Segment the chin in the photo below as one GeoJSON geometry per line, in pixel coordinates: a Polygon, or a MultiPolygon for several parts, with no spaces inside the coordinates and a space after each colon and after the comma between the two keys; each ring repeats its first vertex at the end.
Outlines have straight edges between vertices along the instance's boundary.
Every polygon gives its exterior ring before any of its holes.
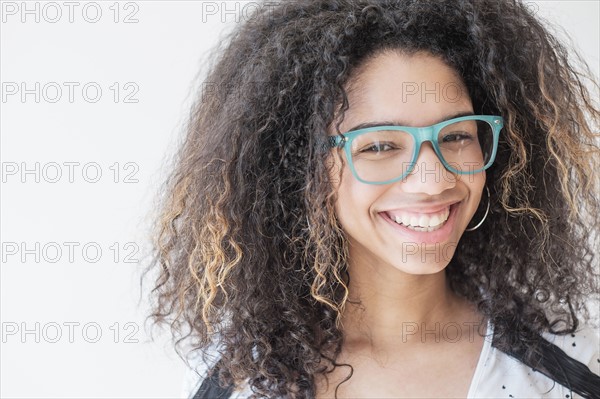
{"type": "Polygon", "coordinates": [[[415,275],[430,275],[439,273],[444,271],[448,264],[449,263],[421,262],[419,259],[411,261],[411,260],[401,264],[391,264],[392,267],[406,274],[415,275]]]}

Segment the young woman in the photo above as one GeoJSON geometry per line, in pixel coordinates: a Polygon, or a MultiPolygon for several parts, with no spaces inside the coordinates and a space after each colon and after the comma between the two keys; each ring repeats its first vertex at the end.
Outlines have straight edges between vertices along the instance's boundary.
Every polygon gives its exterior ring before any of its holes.
{"type": "Polygon", "coordinates": [[[600,113],[585,87],[587,69],[576,69],[575,59],[521,3],[510,0],[443,1],[391,0],[313,0],[265,6],[234,33],[206,81],[214,89],[203,94],[192,112],[189,128],[168,184],[157,239],[156,321],[169,323],[178,339],[193,347],[195,380],[188,394],[195,397],[346,398],[453,397],[598,397],[600,391],[598,333],[590,327],[588,307],[598,305],[598,229],[600,221],[598,124],[600,113]]]}

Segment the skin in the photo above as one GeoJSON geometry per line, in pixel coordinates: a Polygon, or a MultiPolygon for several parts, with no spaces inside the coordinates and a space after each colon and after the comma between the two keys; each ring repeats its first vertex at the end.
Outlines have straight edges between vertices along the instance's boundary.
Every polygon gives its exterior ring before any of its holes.
{"type": "MultiPolygon", "coordinates": [[[[344,342],[338,363],[350,363],[354,369],[353,378],[339,386],[337,398],[352,397],[394,398],[403,397],[466,397],[481,351],[483,340],[476,330],[485,331],[486,322],[473,306],[450,290],[444,271],[454,253],[454,248],[477,210],[485,185],[485,172],[469,175],[455,175],[445,169],[429,143],[423,143],[417,161],[418,169],[401,181],[385,185],[365,185],[354,178],[342,151],[332,150],[333,178],[336,182],[337,195],[336,214],[349,240],[350,300],[343,315],[344,342]],[[439,206],[458,202],[450,232],[441,240],[433,243],[417,242],[404,234],[385,218],[386,212],[401,209],[421,210],[439,206]],[[456,340],[458,329],[443,329],[453,323],[460,327],[460,338],[456,340]],[[413,245],[408,255],[406,245],[413,245]]],[[[339,129],[344,132],[362,123],[395,121],[399,124],[410,126],[428,126],[448,119],[459,113],[473,113],[473,107],[464,84],[456,72],[441,60],[427,53],[420,53],[410,56],[397,52],[384,52],[370,59],[357,70],[349,90],[349,108],[339,129]],[[406,95],[407,82],[432,90],[438,84],[439,94],[406,95]],[[460,87],[460,94],[443,95],[443,87],[460,87]]],[[[349,367],[338,367],[328,378],[317,381],[317,398],[332,398],[337,385],[349,375],[349,367]]]]}

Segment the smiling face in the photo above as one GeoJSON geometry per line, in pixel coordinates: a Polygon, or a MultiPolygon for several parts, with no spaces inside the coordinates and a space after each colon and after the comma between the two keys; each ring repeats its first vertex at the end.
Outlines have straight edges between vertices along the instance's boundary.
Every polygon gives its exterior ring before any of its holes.
{"type": "MultiPolygon", "coordinates": [[[[336,215],[350,243],[350,267],[363,264],[380,271],[384,268],[393,268],[409,274],[431,274],[443,270],[451,259],[460,238],[477,209],[485,183],[485,172],[468,175],[457,175],[446,170],[429,142],[423,142],[414,169],[406,178],[394,183],[379,185],[362,183],[354,177],[342,150],[332,150],[334,165],[332,177],[337,189],[336,215]]],[[[349,108],[340,127],[341,133],[366,125],[398,125],[420,127],[429,126],[462,115],[473,114],[473,107],[466,88],[455,71],[439,59],[427,53],[419,53],[409,56],[396,52],[386,52],[369,59],[355,74],[348,96],[349,108]]]]}

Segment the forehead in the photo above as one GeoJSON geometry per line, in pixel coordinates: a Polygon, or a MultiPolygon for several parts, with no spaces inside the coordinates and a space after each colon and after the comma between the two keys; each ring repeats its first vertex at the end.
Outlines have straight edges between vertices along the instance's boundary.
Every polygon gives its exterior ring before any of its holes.
{"type": "Polygon", "coordinates": [[[420,126],[430,125],[441,121],[447,115],[473,111],[472,104],[466,86],[456,71],[437,57],[423,52],[410,55],[390,51],[372,57],[357,69],[349,82],[348,91],[349,108],[346,112],[341,126],[343,131],[351,126],[366,122],[392,122],[399,125],[420,126]]]}

